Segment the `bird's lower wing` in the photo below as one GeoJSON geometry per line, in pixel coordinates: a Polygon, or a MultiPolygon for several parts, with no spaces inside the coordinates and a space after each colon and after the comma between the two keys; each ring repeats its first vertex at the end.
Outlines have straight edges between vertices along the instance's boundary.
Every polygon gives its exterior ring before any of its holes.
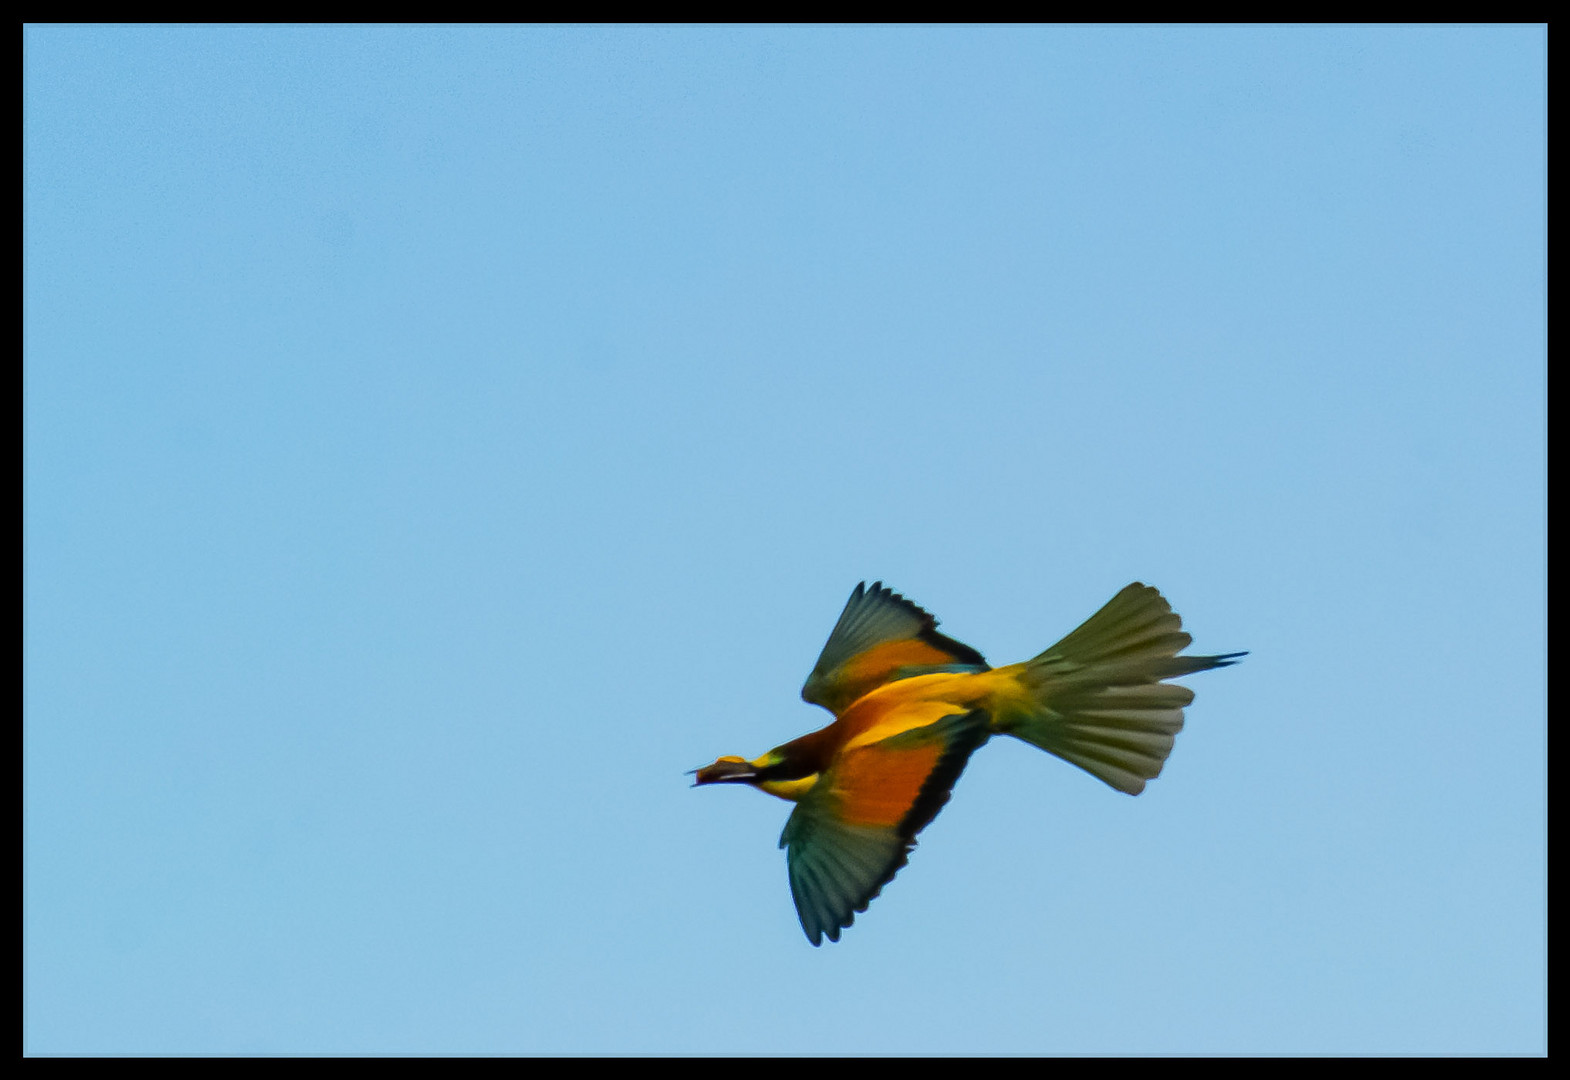
{"type": "Polygon", "coordinates": [[[971,753],[990,737],[988,715],[982,710],[947,715],[932,723],[844,751],[792,813],[779,843],[785,847],[792,893],[804,931],[815,947],[825,935],[833,942],[906,862],[916,836],[944,806],[971,753]]]}

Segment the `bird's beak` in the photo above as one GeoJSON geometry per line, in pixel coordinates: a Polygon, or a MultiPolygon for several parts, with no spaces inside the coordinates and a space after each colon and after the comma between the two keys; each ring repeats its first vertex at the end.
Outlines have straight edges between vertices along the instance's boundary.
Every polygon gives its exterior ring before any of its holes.
{"type": "Polygon", "coordinates": [[[749,782],[757,777],[757,769],[750,763],[738,757],[722,757],[712,764],[694,771],[696,777],[694,786],[714,783],[737,782],[749,782]]]}

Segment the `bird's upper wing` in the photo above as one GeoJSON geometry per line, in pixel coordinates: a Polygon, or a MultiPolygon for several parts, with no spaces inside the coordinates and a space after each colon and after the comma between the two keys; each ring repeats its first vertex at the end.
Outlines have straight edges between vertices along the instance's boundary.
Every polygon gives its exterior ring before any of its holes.
{"type": "Polygon", "coordinates": [[[942,808],[972,752],[990,737],[989,719],[984,710],[954,713],[925,722],[931,714],[956,708],[942,703],[923,703],[914,719],[925,723],[871,742],[851,743],[797,805],[782,834],[780,846],[787,848],[788,872],[793,896],[805,934],[816,947],[824,934],[833,942],[905,863],[916,836],[942,808]]]}
{"type": "Polygon", "coordinates": [[[855,588],[801,692],[807,702],[821,705],[837,715],[869,691],[891,680],[937,671],[984,671],[988,666],[979,652],[936,631],[937,619],[917,605],[876,581],[869,590],[863,582],[855,588]]]}

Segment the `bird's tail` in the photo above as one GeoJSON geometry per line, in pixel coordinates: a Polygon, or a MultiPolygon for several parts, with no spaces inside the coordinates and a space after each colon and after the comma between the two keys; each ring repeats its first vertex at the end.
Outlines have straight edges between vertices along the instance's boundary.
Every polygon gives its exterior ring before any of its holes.
{"type": "Polygon", "coordinates": [[[1073,763],[1127,794],[1137,794],[1160,772],[1183,722],[1183,709],[1195,696],[1189,688],[1162,681],[1234,663],[1244,652],[1212,656],[1177,656],[1191,641],[1178,616],[1155,588],[1134,582],[1071,633],[1039,655],[1019,666],[1015,677],[1020,693],[998,717],[999,729],[1073,763]]]}

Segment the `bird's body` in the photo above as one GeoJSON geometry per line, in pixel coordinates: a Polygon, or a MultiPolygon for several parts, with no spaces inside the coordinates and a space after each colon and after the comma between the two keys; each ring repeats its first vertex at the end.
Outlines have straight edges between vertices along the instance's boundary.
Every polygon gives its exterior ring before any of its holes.
{"type": "Polygon", "coordinates": [[[956,711],[1003,705],[1015,684],[1009,669],[965,673],[941,673],[917,675],[881,685],[856,700],[831,724],[785,746],[793,748],[787,755],[804,767],[812,767],[811,773],[799,779],[759,782],[760,789],[795,802],[807,794],[837,757],[901,733],[933,724],[956,711]]]}
{"type": "Polygon", "coordinates": [[[993,670],[976,650],[936,632],[937,619],[879,583],[855,589],[801,694],[836,714],[833,723],[751,760],[726,756],[697,772],[697,784],[741,781],[797,804],[782,836],[794,898],[806,934],[815,946],[825,934],[833,941],[905,863],[916,836],[945,804],[970,755],[994,734],[1011,734],[1080,766],[1121,791],[1136,795],[1160,772],[1193,691],[1162,680],[1229,664],[1242,654],[1182,657],[1176,654],[1191,642],[1178,617],[1155,588],[1133,583],[1066,638],[1031,660],[993,670]]]}

